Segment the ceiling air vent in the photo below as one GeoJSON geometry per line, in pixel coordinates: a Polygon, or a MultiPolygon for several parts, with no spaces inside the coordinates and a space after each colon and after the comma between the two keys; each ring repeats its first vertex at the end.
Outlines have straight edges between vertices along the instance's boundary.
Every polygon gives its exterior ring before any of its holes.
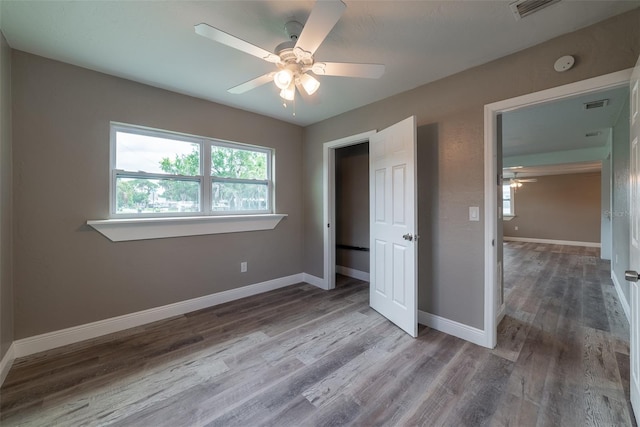
{"type": "Polygon", "coordinates": [[[594,101],[584,103],[584,108],[585,110],[589,110],[593,109],[600,108],[607,106],[609,103],[609,99],[604,99],[600,100],[594,101]]]}
{"type": "Polygon", "coordinates": [[[602,133],[599,131],[592,131],[594,132],[589,132],[585,134],[585,137],[593,137],[598,136],[602,133]]]}
{"type": "Polygon", "coordinates": [[[519,20],[529,15],[539,11],[544,8],[560,1],[561,0],[518,0],[510,3],[510,7],[516,19],[519,20]]]}

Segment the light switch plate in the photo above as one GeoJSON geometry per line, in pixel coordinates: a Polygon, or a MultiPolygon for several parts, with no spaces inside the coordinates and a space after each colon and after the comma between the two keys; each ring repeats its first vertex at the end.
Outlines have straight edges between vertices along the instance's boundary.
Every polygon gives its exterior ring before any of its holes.
{"type": "Polygon", "coordinates": [[[479,215],[479,207],[475,206],[471,206],[470,208],[469,206],[469,221],[478,221],[480,220],[479,215]]]}

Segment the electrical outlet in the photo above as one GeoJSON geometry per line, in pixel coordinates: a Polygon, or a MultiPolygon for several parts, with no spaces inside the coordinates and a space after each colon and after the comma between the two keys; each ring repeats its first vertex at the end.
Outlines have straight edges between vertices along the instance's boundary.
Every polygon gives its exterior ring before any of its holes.
{"type": "Polygon", "coordinates": [[[515,226],[514,229],[516,231],[518,231],[519,227],[518,229],[518,226],[515,226]]]}
{"type": "Polygon", "coordinates": [[[245,261],[243,262],[241,262],[240,266],[240,270],[242,273],[247,272],[247,262],[245,261]]]}

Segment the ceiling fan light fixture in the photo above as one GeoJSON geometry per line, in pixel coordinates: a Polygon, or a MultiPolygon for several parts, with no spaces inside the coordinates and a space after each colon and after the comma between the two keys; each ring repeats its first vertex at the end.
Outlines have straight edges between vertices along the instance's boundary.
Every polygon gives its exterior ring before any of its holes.
{"type": "Polygon", "coordinates": [[[317,91],[320,86],[320,82],[316,79],[308,74],[302,74],[299,79],[300,83],[304,89],[307,94],[311,96],[317,91]]]}
{"type": "Polygon", "coordinates": [[[284,91],[286,89],[290,86],[293,80],[293,72],[288,69],[282,69],[274,75],[274,82],[277,87],[284,91]]]}
{"type": "Polygon", "coordinates": [[[280,97],[284,99],[289,101],[293,101],[295,97],[295,83],[292,81],[289,86],[282,89],[280,93],[280,97]]]}

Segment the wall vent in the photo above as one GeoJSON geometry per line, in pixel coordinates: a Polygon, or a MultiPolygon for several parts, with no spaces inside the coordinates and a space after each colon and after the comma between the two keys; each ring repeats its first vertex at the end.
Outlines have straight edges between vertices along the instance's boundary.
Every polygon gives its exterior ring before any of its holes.
{"type": "Polygon", "coordinates": [[[594,132],[589,132],[585,134],[585,137],[593,137],[601,135],[601,132],[599,131],[592,131],[594,132]]]}
{"type": "Polygon", "coordinates": [[[585,103],[584,104],[584,108],[585,110],[589,110],[593,109],[600,108],[607,106],[609,103],[609,99],[601,99],[603,100],[598,100],[585,103]]]}
{"type": "Polygon", "coordinates": [[[517,0],[509,4],[509,5],[517,21],[527,16],[537,12],[544,8],[560,1],[561,0],[517,0]]]}

